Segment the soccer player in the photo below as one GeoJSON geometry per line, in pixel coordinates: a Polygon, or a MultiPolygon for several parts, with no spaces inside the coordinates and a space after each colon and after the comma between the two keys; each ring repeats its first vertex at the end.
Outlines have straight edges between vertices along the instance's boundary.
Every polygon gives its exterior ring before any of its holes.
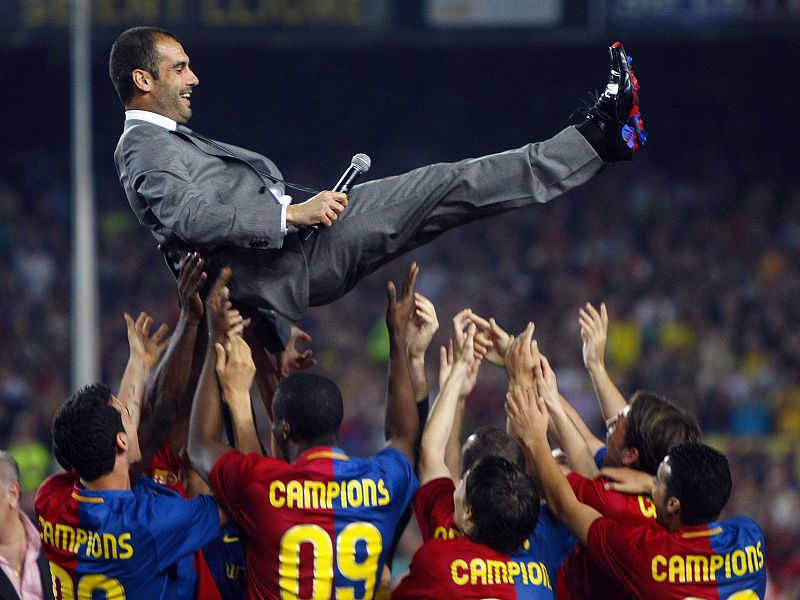
{"type": "Polygon", "coordinates": [[[545,396],[553,394],[553,388],[537,376],[535,389],[516,387],[509,392],[506,409],[512,427],[522,441],[551,509],[575,534],[586,547],[593,561],[611,574],[635,597],[657,599],[709,598],[763,598],[766,585],[764,537],[758,525],[748,517],[736,517],[722,521],[717,520],[731,492],[731,476],[726,457],[713,449],[700,443],[684,443],[674,446],[660,464],[652,485],[651,495],[656,508],[657,522],[638,523],[606,517],[590,506],[579,502],[551,455],[547,439],[548,413],[545,396]]]}
{"type": "MultiPolygon", "coordinates": [[[[482,476],[472,479],[474,466],[490,457],[501,458],[524,473],[525,462],[521,447],[504,432],[495,428],[481,428],[470,436],[463,446],[458,488],[454,484],[446,458],[446,447],[452,445],[455,422],[459,422],[465,399],[475,385],[480,359],[474,356],[474,324],[463,333],[471,312],[465,309],[454,318],[454,334],[449,351],[441,350],[440,393],[425,427],[420,452],[419,473],[421,486],[414,500],[414,511],[426,544],[414,560],[410,576],[396,593],[400,597],[413,597],[421,593],[427,579],[436,579],[438,583],[428,585],[433,596],[438,593],[455,596],[475,594],[516,598],[517,591],[521,597],[552,598],[556,571],[565,554],[575,543],[566,528],[554,520],[545,508],[540,513],[538,493],[535,497],[535,513],[539,520],[508,549],[508,540],[500,543],[507,548],[498,555],[498,544],[485,531],[476,535],[472,533],[472,525],[459,518],[457,509],[459,496],[479,485],[488,487],[493,484],[482,476]],[[502,570],[502,574],[478,569],[467,582],[450,569],[460,561],[480,557],[482,552],[488,563],[502,570]],[[469,539],[441,546],[428,541],[460,539],[465,534],[469,539]],[[444,558],[434,566],[429,559],[430,553],[444,558]]],[[[493,513],[524,501],[500,482],[493,482],[498,486],[493,505],[480,505],[483,496],[476,497],[474,509],[480,512],[483,523],[493,522],[492,529],[504,529],[499,523],[505,518],[524,520],[522,515],[498,515],[493,513]]],[[[524,531],[524,524],[520,522],[508,526],[518,534],[524,531]]],[[[518,492],[525,496],[524,481],[518,492]]]]}
{"type": "Polygon", "coordinates": [[[44,482],[37,493],[35,505],[45,553],[51,564],[54,591],[58,599],[89,598],[100,592],[110,597],[149,600],[160,598],[190,598],[181,582],[193,576],[192,557],[198,549],[219,535],[221,517],[216,502],[208,495],[185,501],[175,492],[139,475],[146,464],[137,434],[142,390],[150,370],[163,349],[164,328],[149,337],[150,318],[143,314],[135,323],[127,316],[131,353],[119,400],[106,385],[97,384],[80,389],[58,409],[53,424],[53,449],[62,465],[73,470],[52,476],[44,482]]]}
{"type": "Polygon", "coordinates": [[[272,404],[272,447],[275,458],[253,453],[244,455],[217,441],[221,420],[218,379],[236,425],[244,434],[243,423],[253,428],[249,392],[254,370],[249,348],[240,337],[225,337],[225,327],[220,325],[220,305],[227,299],[225,285],[231,270],[223,268],[206,301],[210,340],[215,342],[207,354],[190,418],[189,457],[196,470],[209,481],[215,495],[248,537],[246,564],[246,598],[320,598],[345,597],[372,598],[399,518],[410,502],[418,483],[412,469],[418,426],[417,408],[409,375],[405,336],[414,303],[414,287],[418,269],[414,263],[408,273],[402,295],[397,299],[394,284],[390,283],[387,322],[390,338],[390,370],[386,425],[387,447],[372,458],[352,458],[337,446],[338,431],[343,415],[343,401],[333,381],[311,374],[294,374],[280,383],[272,404]]]}

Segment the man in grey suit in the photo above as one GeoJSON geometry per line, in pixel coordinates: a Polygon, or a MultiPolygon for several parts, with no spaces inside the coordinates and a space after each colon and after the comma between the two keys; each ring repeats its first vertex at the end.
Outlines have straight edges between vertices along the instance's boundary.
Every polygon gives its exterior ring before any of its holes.
{"type": "MultiPolygon", "coordinates": [[[[114,154],[120,180],[138,220],[150,229],[164,252],[176,262],[189,251],[199,251],[212,271],[225,264],[234,270],[229,292],[240,310],[276,311],[291,321],[298,320],[309,307],[329,303],[347,293],[359,280],[383,264],[458,225],[537,202],[545,202],[587,181],[607,162],[630,159],[635,149],[646,140],[638,109],[638,85],[620,43],[611,46],[611,78],[606,89],[578,126],[567,128],[549,140],[481,158],[426,166],[405,174],[355,185],[347,195],[326,190],[299,204],[289,204],[280,172],[272,161],[256,153],[200,136],[183,126],[192,117],[191,93],[200,82],[189,66],[189,58],[176,36],[159,28],[139,27],[122,32],[110,51],[109,73],[126,111],[125,128],[114,154]]],[[[278,335],[286,343],[286,329],[278,335]]]]}

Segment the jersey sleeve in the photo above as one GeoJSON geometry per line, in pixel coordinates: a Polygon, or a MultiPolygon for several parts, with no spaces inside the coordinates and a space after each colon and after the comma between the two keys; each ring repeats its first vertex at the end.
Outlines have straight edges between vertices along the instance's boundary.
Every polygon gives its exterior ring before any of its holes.
{"type": "Polygon", "coordinates": [[[146,484],[147,478],[142,478],[142,482],[136,486],[146,488],[137,492],[152,495],[148,502],[140,502],[140,510],[147,510],[149,514],[140,516],[140,522],[146,523],[155,543],[159,568],[163,570],[180,558],[189,556],[220,535],[220,526],[217,502],[211,496],[203,495],[188,500],[180,497],[173,493],[161,494],[154,488],[157,484],[146,484]]]}
{"type": "Polygon", "coordinates": [[[414,499],[413,508],[423,539],[426,541],[435,537],[448,538],[447,531],[455,528],[453,494],[455,487],[451,479],[446,477],[431,480],[420,487],[414,499]],[[443,535],[436,536],[437,529],[443,530],[443,535]]]}
{"type": "Polygon", "coordinates": [[[590,506],[605,516],[617,519],[630,519],[634,522],[644,523],[655,519],[656,515],[655,505],[649,497],[644,495],[637,496],[605,489],[605,479],[589,479],[574,472],[569,474],[567,478],[576,496],[579,501],[590,506]]]}

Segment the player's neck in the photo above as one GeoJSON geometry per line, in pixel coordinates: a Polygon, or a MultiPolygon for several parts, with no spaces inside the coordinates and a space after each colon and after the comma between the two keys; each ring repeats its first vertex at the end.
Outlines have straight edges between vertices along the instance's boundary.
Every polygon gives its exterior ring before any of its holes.
{"type": "Polygon", "coordinates": [[[328,447],[335,446],[339,443],[335,436],[326,436],[310,441],[304,441],[291,444],[289,450],[289,462],[293,462],[297,460],[300,455],[313,448],[322,447],[328,447]]]}
{"type": "Polygon", "coordinates": [[[127,464],[122,465],[118,463],[113,470],[105,474],[90,482],[81,479],[81,482],[85,489],[94,491],[111,490],[127,490],[131,489],[131,482],[127,464]]]}

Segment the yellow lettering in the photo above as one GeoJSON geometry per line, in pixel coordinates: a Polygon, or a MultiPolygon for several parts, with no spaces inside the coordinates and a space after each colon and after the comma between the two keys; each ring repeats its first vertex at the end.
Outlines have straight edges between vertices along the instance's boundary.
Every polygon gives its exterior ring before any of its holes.
{"type": "Polygon", "coordinates": [[[117,541],[115,536],[105,532],[102,536],[103,542],[103,554],[106,559],[117,559],[118,557],[117,541]]]}
{"type": "Polygon", "coordinates": [[[541,585],[543,581],[543,574],[542,569],[539,564],[531,561],[528,565],[528,577],[530,581],[533,585],[541,585]]]}
{"type": "Polygon", "coordinates": [[[733,571],[735,575],[740,576],[746,574],[746,566],[747,560],[745,554],[742,550],[737,550],[733,552],[732,560],[733,566],[733,571]]]}
{"type": "Polygon", "coordinates": [[[349,504],[353,507],[358,507],[362,506],[364,500],[363,495],[363,491],[359,481],[354,480],[347,482],[347,496],[349,504]]]}
{"type": "Polygon", "coordinates": [[[761,547],[762,545],[760,540],[757,544],[756,549],[757,555],[759,560],[758,565],[758,569],[761,569],[764,565],[764,558],[761,547]]]}
{"type": "Polygon", "coordinates": [[[747,557],[747,564],[748,572],[752,573],[756,572],[759,568],[758,566],[759,562],[758,555],[756,547],[752,546],[747,546],[745,550],[747,557]]]}
{"type": "Polygon", "coordinates": [[[655,505],[649,497],[642,495],[637,496],[637,497],[640,510],[643,516],[647,518],[656,518],[657,514],[655,505]]]}
{"type": "Polygon", "coordinates": [[[489,560],[487,562],[488,584],[493,584],[508,583],[508,570],[507,563],[503,561],[489,560]]]}
{"type": "Polygon", "coordinates": [[[71,552],[78,553],[80,549],[80,547],[88,541],[88,535],[86,531],[82,528],[78,528],[74,548],[71,552]]]}
{"type": "Polygon", "coordinates": [[[285,505],[285,498],[282,496],[285,494],[286,488],[284,483],[276,480],[271,482],[270,486],[269,497],[270,504],[274,507],[281,508],[285,505]],[[281,497],[279,497],[280,493],[281,497]]]}
{"type": "Polygon", "coordinates": [[[52,587],[54,593],[54,597],[59,598],[71,599],[75,597],[74,592],[74,587],[72,579],[69,573],[63,568],[51,561],[50,564],[52,587]],[[60,590],[60,594],[56,593],[60,590]]]}
{"type": "Polygon", "coordinates": [[[303,491],[301,483],[299,481],[293,480],[286,485],[286,492],[287,508],[303,508],[303,491]]]}
{"type": "Polygon", "coordinates": [[[74,543],[75,537],[75,532],[72,527],[59,523],[55,524],[54,546],[63,550],[70,550],[74,543]]]}
{"type": "Polygon", "coordinates": [[[515,562],[509,562],[507,566],[508,566],[508,571],[509,583],[513,584],[516,576],[520,574],[521,570],[520,565],[515,562]]]}
{"type": "Polygon", "coordinates": [[[486,564],[481,558],[475,558],[470,561],[470,566],[471,578],[470,582],[473,586],[479,583],[485,585],[487,584],[486,573],[486,564]]]}
{"type": "Polygon", "coordinates": [[[334,499],[339,498],[341,492],[341,488],[339,483],[334,481],[328,482],[328,508],[332,508],[332,504],[334,499]]]}
{"type": "Polygon", "coordinates": [[[379,479],[378,484],[378,492],[379,496],[378,503],[379,506],[385,506],[389,504],[391,500],[390,495],[386,487],[383,479],[379,479]]]}
{"type": "Polygon", "coordinates": [[[132,557],[134,553],[132,545],[129,543],[131,539],[131,534],[127,532],[119,536],[119,545],[121,550],[120,557],[122,559],[128,559],[132,557]]]}
{"type": "Polygon", "coordinates": [[[45,520],[42,533],[43,542],[52,546],[56,546],[53,540],[53,527],[51,523],[45,520]]]}
{"type": "Polygon", "coordinates": [[[686,581],[691,582],[708,581],[709,571],[709,563],[707,557],[700,555],[687,555],[686,560],[686,581]]]}
{"type": "Polygon", "coordinates": [[[451,564],[451,575],[453,582],[459,585],[465,585],[469,582],[469,578],[467,574],[462,571],[468,571],[468,564],[462,559],[456,559],[451,564]]]}
{"type": "Polygon", "coordinates": [[[325,505],[325,495],[326,487],[323,482],[311,481],[306,481],[304,488],[304,498],[305,508],[312,508],[317,509],[325,505]]]}
{"type": "Polygon", "coordinates": [[[725,574],[726,578],[730,578],[732,575],[731,570],[731,566],[730,562],[731,556],[730,554],[726,554],[724,555],[725,567],[725,574]]]}
{"type": "Polygon", "coordinates": [[[683,558],[678,555],[674,555],[669,558],[669,581],[672,582],[678,581],[685,582],[685,566],[683,558]]]}
{"type": "Polygon", "coordinates": [[[365,506],[377,506],[378,502],[377,497],[377,488],[376,484],[373,480],[369,479],[365,479],[363,482],[363,501],[365,506]]]}
{"type": "Polygon", "coordinates": [[[715,554],[710,557],[710,581],[716,581],[716,571],[722,567],[724,563],[724,557],[721,555],[715,554]]]}

